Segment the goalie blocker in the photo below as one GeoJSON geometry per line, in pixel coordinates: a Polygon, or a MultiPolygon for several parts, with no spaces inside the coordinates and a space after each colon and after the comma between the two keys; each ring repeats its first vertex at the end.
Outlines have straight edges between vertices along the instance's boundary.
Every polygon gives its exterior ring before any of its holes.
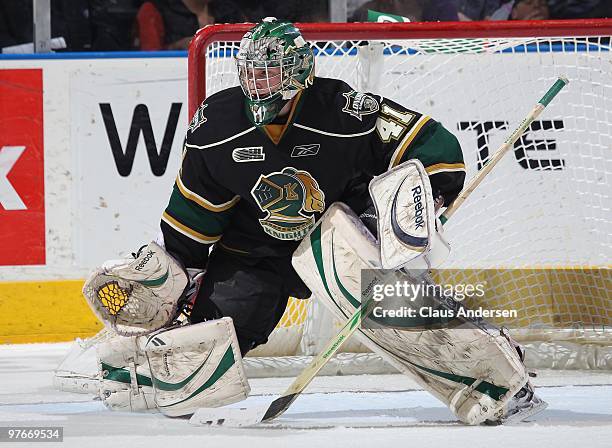
{"type": "Polygon", "coordinates": [[[450,246],[441,233],[443,227],[436,221],[433,195],[428,175],[422,163],[416,159],[412,159],[373,179],[370,183],[369,190],[376,210],[378,243],[380,255],[380,264],[383,269],[397,269],[401,268],[418,269],[427,269],[438,266],[445,261],[450,253],[450,246]]]}
{"type": "MultiPolygon", "coordinates": [[[[432,266],[427,249],[436,243],[433,201],[429,193],[420,198],[425,209],[421,214],[427,225],[417,229],[416,200],[406,193],[418,188],[427,193],[428,179],[417,162],[410,161],[401,167],[372,181],[370,192],[384,191],[385,195],[374,199],[384,223],[379,220],[380,246],[356,215],[345,204],[335,203],[329,208],[313,230],[302,242],[293,257],[293,265],[309,288],[340,321],[345,321],[359,307],[361,299],[361,270],[366,269],[381,269],[381,258],[387,259],[386,266],[432,266]],[[418,245],[410,244],[408,250],[402,251],[407,239],[406,235],[421,239],[418,245]],[[397,211],[400,204],[407,210],[397,211]],[[392,242],[383,240],[394,237],[392,242]],[[402,260],[401,253],[408,255],[402,260]]],[[[470,322],[457,320],[451,328],[398,330],[391,328],[372,329],[360,328],[356,333],[359,340],[402,372],[414,378],[421,386],[447,405],[460,420],[469,424],[477,424],[489,420],[500,420],[514,396],[528,384],[528,375],[517,351],[508,337],[494,327],[476,326],[470,322]]],[[[396,271],[390,274],[389,282],[408,280],[406,272],[396,271]]],[[[436,242],[446,247],[442,238],[436,242]]]]}

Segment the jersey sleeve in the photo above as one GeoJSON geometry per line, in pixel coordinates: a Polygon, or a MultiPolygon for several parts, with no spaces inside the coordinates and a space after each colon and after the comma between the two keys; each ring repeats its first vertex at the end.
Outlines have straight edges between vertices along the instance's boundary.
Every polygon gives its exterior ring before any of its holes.
{"type": "Polygon", "coordinates": [[[465,178],[465,167],[462,150],[456,137],[441,124],[430,117],[408,109],[386,98],[382,98],[376,121],[376,132],[372,134],[371,148],[374,160],[373,166],[378,172],[372,174],[378,174],[391,169],[405,161],[416,158],[422,162],[430,178],[434,197],[441,195],[447,205],[454,200],[462,189],[465,178]]]}
{"type": "Polygon", "coordinates": [[[182,261],[185,266],[191,268],[205,268],[210,245],[219,240],[228,224],[234,207],[240,198],[218,183],[210,173],[215,171],[208,163],[203,150],[184,148],[181,167],[175,182],[168,205],[162,215],[161,224],[166,250],[182,261]]]}

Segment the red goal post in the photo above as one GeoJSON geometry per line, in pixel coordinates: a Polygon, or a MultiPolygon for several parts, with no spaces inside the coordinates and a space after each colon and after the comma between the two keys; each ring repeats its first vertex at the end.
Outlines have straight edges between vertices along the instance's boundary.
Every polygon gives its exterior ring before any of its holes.
{"type": "MultiPolygon", "coordinates": [[[[337,41],[349,40],[426,39],[447,38],[451,39],[470,38],[542,37],[571,36],[612,36],[612,19],[579,19],[571,20],[519,21],[430,22],[398,23],[296,23],[307,42],[320,40],[337,41]]],[[[254,24],[241,23],[239,24],[219,24],[209,25],[199,30],[190,43],[188,55],[188,114],[190,119],[206,96],[206,60],[205,56],[208,46],[216,42],[238,42],[242,37],[254,24]]]]}

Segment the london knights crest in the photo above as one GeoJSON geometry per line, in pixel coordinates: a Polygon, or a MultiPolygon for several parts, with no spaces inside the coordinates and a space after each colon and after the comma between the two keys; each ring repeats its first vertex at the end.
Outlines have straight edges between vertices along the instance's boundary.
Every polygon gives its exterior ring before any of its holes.
{"type": "Polygon", "coordinates": [[[266,233],[278,239],[285,240],[301,240],[315,224],[314,212],[322,213],[325,208],[325,195],[312,175],[306,171],[302,171],[288,166],[280,172],[276,172],[266,175],[260,175],[259,180],[250,192],[262,211],[266,212],[266,217],[258,220],[266,233]]]}
{"type": "Polygon", "coordinates": [[[353,116],[361,121],[363,115],[375,114],[379,109],[379,104],[372,96],[352,90],[352,91],[343,94],[346,100],[346,103],[342,111],[353,116]]]}

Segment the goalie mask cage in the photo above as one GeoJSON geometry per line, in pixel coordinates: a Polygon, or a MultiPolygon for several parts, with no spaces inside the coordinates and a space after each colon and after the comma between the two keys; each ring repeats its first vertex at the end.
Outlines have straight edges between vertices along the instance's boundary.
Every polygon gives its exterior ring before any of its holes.
{"type": "MultiPolygon", "coordinates": [[[[427,23],[313,23],[297,25],[316,53],[315,75],[342,79],[359,91],[378,93],[442,122],[462,143],[468,180],[504,140],[558,76],[566,76],[571,83],[518,142],[446,226],[446,237],[454,247],[446,268],[471,268],[472,275],[483,275],[495,294],[489,303],[469,305],[501,309],[517,309],[520,317],[510,325],[521,329],[512,333],[528,347],[528,363],[533,367],[588,368],[612,368],[612,310],[610,266],[611,239],[612,113],[612,20],[575,20],[571,21],[427,23]]],[[[252,24],[211,25],[198,31],[189,48],[189,116],[208,95],[238,84],[233,58],[240,39],[252,24]]],[[[272,356],[270,367],[286,366],[289,375],[291,361],[283,361],[279,356],[316,354],[323,344],[339,327],[313,299],[305,301],[291,300],[283,318],[267,344],[250,353],[254,356],[272,356]]],[[[340,364],[357,363],[359,372],[370,372],[361,361],[370,355],[339,355],[340,364]]],[[[348,351],[361,352],[359,344],[349,343],[348,351]]]]}

